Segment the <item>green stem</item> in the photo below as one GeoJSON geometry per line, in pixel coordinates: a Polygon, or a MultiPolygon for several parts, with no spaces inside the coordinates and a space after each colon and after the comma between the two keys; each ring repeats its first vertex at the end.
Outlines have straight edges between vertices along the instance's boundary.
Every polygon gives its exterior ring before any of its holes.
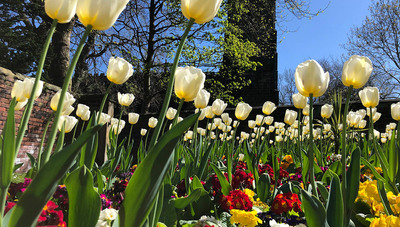
{"type": "MultiPolygon", "coordinates": [[[[42,150],[44,142],[49,126],[49,125],[51,121],[54,116],[54,112],[53,111],[47,122],[45,128],[44,133],[43,131],[41,142],[39,148],[37,159],[37,169],[36,173],[41,167],[41,162],[42,150]]],[[[32,176],[32,180],[34,177],[35,176],[32,176]]]]}
{"type": "Polygon", "coordinates": [[[184,99],[181,99],[178,107],[177,112],[174,119],[173,120],[172,127],[176,125],[179,117],[179,115],[181,111],[182,107],[184,103],[184,99]]]}
{"type": "Polygon", "coordinates": [[[132,125],[131,123],[130,130],[128,138],[128,147],[131,143],[131,136],[133,127],[133,123],[132,125]]]}
{"type": "Polygon", "coordinates": [[[166,93],[158,120],[159,123],[156,127],[150,142],[149,149],[150,149],[154,146],[157,141],[158,137],[160,133],[161,127],[163,124],[166,112],[169,105],[172,93],[175,72],[178,64],[183,47],[190,30],[194,23],[194,19],[190,19],[187,26],[185,31],[182,37],[175,56],[173,64],[171,68],[170,76],[166,93]]]}
{"type": "Polygon", "coordinates": [[[301,142],[302,131],[301,114],[302,112],[300,108],[298,111],[298,135],[297,139],[298,143],[298,154],[299,156],[301,169],[303,169],[302,151],[301,148],[302,140],[301,142]]]}
{"type": "Polygon", "coordinates": [[[6,188],[1,188],[0,191],[0,227],[2,226],[2,223],[4,211],[6,200],[7,193],[8,189],[8,187],[6,188]]]}
{"type": "Polygon", "coordinates": [[[43,165],[49,160],[54,143],[56,138],[57,132],[57,126],[60,118],[64,103],[64,101],[68,87],[72,78],[73,73],[85,43],[87,38],[90,33],[92,29],[92,25],[88,25],[82,38],[81,39],[76,51],[73,57],[71,64],[68,69],[62,88],[56,113],[49,137],[49,138],[46,144],[46,147],[43,154],[43,161],[42,163],[43,165]]]}
{"type": "Polygon", "coordinates": [[[22,143],[23,138],[28,125],[29,120],[32,110],[34,102],[34,96],[38,87],[42,73],[44,64],[51,41],[57,25],[57,19],[54,19],[44,44],[40,59],[38,64],[38,68],[37,68],[35,81],[33,86],[31,96],[29,99],[24,112],[18,132],[17,138],[16,141],[16,148],[15,152],[18,152],[22,143]]]}
{"type": "Polygon", "coordinates": [[[101,121],[100,120],[100,117],[102,112],[105,105],[106,100],[110,92],[111,88],[113,85],[113,83],[110,83],[108,87],[104,96],[103,97],[99,110],[97,118],[97,122],[101,121]]]}
{"type": "Polygon", "coordinates": [[[310,102],[310,112],[309,117],[310,115],[309,126],[309,149],[308,153],[309,165],[309,174],[310,182],[312,187],[312,191],[313,195],[318,196],[317,194],[314,176],[314,157],[313,144],[314,146],[313,137],[313,94],[310,94],[309,98],[310,102]]]}
{"type": "MultiPolygon", "coordinates": [[[[350,86],[347,94],[345,108],[342,121],[342,128],[343,126],[342,133],[342,182],[342,193],[343,201],[347,201],[347,197],[346,193],[347,189],[346,167],[346,156],[347,158],[346,145],[347,117],[349,106],[350,99],[353,88],[353,86],[350,86]]],[[[344,203],[344,211],[346,211],[347,207],[346,208],[346,203],[344,203]]],[[[345,223],[347,218],[345,216],[345,223]]]]}

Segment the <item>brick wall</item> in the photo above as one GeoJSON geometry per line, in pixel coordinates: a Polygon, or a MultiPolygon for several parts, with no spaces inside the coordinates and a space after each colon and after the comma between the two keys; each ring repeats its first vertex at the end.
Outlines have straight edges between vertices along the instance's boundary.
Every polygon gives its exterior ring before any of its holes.
{"type": "MultiPolygon", "coordinates": [[[[26,172],[30,167],[30,162],[26,153],[31,153],[35,158],[37,155],[45,126],[52,112],[50,105],[50,101],[52,97],[60,88],[51,84],[45,83],[42,94],[35,102],[31,116],[25,136],[22,143],[21,148],[16,158],[16,163],[25,163],[17,172],[26,172]]],[[[0,67],[0,134],[3,129],[7,117],[7,113],[11,98],[10,94],[15,80],[23,80],[26,76],[16,73],[14,73],[4,68],[0,67]]],[[[18,128],[22,114],[24,109],[15,112],[16,123],[18,128]]]]}

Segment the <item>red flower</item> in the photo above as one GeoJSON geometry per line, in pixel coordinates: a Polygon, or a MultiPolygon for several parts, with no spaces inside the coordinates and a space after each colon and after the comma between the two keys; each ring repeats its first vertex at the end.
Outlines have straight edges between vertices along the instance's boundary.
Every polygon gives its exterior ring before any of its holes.
{"type": "Polygon", "coordinates": [[[248,211],[251,211],[253,205],[248,195],[240,190],[234,190],[230,192],[228,196],[222,196],[220,201],[221,207],[224,211],[229,211],[232,209],[236,209],[248,211]]]}
{"type": "Polygon", "coordinates": [[[301,212],[301,207],[300,209],[301,202],[299,199],[297,194],[294,194],[290,192],[289,192],[282,194],[278,194],[275,198],[272,204],[271,209],[274,213],[279,214],[285,213],[290,211],[293,210],[296,212],[301,212]]]}

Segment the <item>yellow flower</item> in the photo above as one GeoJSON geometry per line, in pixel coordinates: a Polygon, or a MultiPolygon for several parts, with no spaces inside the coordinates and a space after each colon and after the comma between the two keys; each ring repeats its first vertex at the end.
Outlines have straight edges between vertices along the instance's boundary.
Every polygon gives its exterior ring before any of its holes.
{"type": "Polygon", "coordinates": [[[251,190],[246,188],[246,189],[243,190],[243,191],[247,196],[248,194],[249,199],[253,202],[254,202],[254,199],[253,198],[255,194],[255,192],[251,190]]]}
{"type": "Polygon", "coordinates": [[[400,218],[395,216],[389,215],[391,216],[383,215],[382,215],[378,217],[380,218],[376,218],[371,222],[370,227],[383,227],[396,226],[400,226],[400,218]]]}
{"type": "Polygon", "coordinates": [[[231,224],[239,224],[239,227],[245,227],[243,226],[250,227],[254,227],[262,223],[262,220],[257,217],[257,211],[253,210],[251,211],[247,211],[235,209],[232,209],[230,212],[232,216],[230,219],[231,224]]]}

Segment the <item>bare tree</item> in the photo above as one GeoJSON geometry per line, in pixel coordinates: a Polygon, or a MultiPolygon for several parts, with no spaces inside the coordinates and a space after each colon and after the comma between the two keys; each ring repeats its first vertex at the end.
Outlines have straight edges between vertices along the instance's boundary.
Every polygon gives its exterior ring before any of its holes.
{"type": "Polygon", "coordinates": [[[400,4],[399,0],[375,0],[370,7],[370,16],[366,17],[363,23],[360,27],[356,27],[352,29],[348,37],[348,43],[344,46],[348,51],[350,55],[355,54],[368,56],[372,60],[374,68],[374,73],[371,77],[372,84],[380,89],[382,98],[394,98],[399,97],[400,90],[395,88],[400,85],[400,4]]]}

